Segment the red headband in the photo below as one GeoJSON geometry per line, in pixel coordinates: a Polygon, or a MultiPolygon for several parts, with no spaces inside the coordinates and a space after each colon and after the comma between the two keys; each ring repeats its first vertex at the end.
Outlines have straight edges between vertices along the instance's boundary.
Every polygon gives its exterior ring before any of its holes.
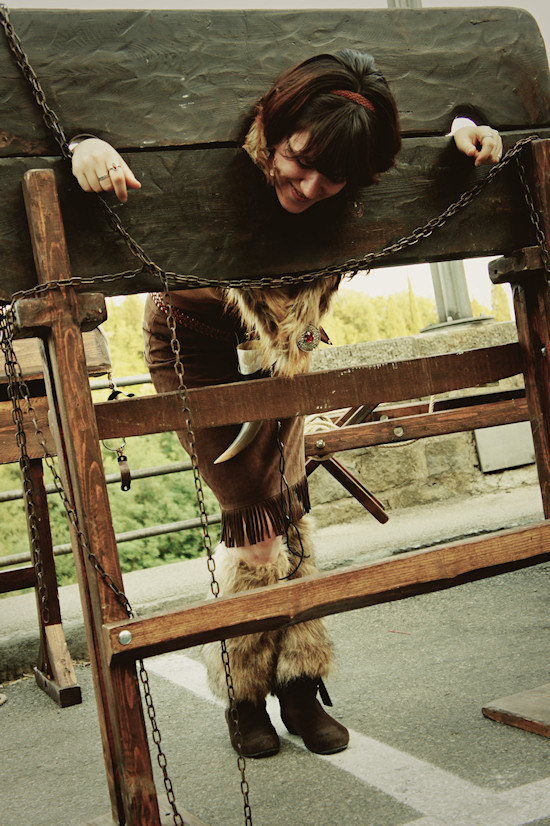
{"type": "Polygon", "coordinates": [[[374,113],[375,112],[375,108],[371,101],[359,93],[347,90],[342,90],[332,90],[330,94],[335,94],[346,98],[362,106],[370,111],[374,113]]]}

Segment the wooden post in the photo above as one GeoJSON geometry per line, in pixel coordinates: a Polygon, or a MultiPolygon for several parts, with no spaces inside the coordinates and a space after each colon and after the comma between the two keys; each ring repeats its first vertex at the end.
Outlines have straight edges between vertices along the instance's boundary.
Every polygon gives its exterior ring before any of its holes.
{"type": "MultiPolygon", "coordinates": [[[[30,460],[29,476],[32,488],[34,510],[36,515],[42,570],[42,577],[45,590],[43,596],[40,592],[39,583],[35,584],[36,592],[38,618],[40,633],[40,651],[38,665],[34,670],[37,684],[61,707],[67,707],[81,702],[81,690],[77,682],[72,662],[61,623],[61,616],[46,492],[44,486],[42,461],[38,459],[30,460]]],[[[31,540],[30,544],[33,564],[37,564],[35,550],[31,540]]],[[[28,519],[28,497],[25,491],[28,519]]]]}
{"type": "MultiPolygon", "coordinates": [[[[543,268],[528,270],[514,278],[513,289],[515,312],[528,407],[534,443],[536,460],[545,518],[550,519],[550,300],[548,280],[550,276],[543,268]]],[[[489,702],[482,710],[486,717],[550,737],[550,692],[548,684],[543,686],[489,702]]],[[[550,140],[535,141],[531,146],[531,167],[528,180],[537,211],[540,228],[545,235],[547,247],[550,236],[550,140]]],[[[544,260],[537,257],[537,263],[544,260]]]]}
{"type": "MultiPolygon", "coordinates": [[[[514,285],[514,302],[519,341],[526,387],[526,391],[535,448],[535,453],[545,516],[550,519],[550,299],[548,281],[550,274],[540,269],[529,274],[514,285]]],[[[539,140],[531,145],[531,157],[530,186],[537,210],[540,227],[546,238],[547,248],[550,237],[550,140],[539,140]]]]}
{"type": "MultiPolygon", "coordinates": [[[[37,304],[36,324],[49,328],[45,377],[51,414],[54,419],[57,411],[58,454],[63,460],[60,464],[78,520],[78,527],[91,554],[117,588],[123,588],[87,373],[81,332],[78,300],[74,289],[62,285],[50,291],[37,304]]],[[[100,576],[79,541],[73,526],[72,537],[93,671],[100,724],[110,793],[113,819],[128,826],[159,826],[160,820],[135,664],[124,664],[109,668],[98,629],[105,622],[127,617],[127,612],[104,577],[100,576]]],[[[62,281],[70,277],[70,268],[53,172],[46,170],[32,170],[26,174],[23,187],[37,273],[40,282],[62,281]]]]}

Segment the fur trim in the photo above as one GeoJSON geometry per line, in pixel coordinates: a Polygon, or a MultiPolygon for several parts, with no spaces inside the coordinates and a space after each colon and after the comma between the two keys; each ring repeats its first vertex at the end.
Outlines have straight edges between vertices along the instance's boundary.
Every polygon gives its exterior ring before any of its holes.
{"type": "Polygon", "coordinates": [[[320,278],[312,282],[298,284],[283,288],[227,288],[226,295],[229,306],[236,308],[249,333],[257,335],[260,341],[263,358],[263,366],[265,370],[273,369],[275,375],[290,377],[298,373],[304,373],[309,369],[310,353],[304,352],[298,347],[299,339],[309,325],[320,326],[322,318],[329,308],[331,300],[337,290],[340,280],[340,276],[330,276],[320,278]]]}
{"type": "MultiPolygon", "coordinates": [[[[221,540],[228,547],[243,547],[246,539],[251,545],[263,541],[270,530],[279,535],[284,535],[287,522],[286,511],[288,507],[288,502],[283,502],[283,494],[278,495],[256,504],[229,511],[222,509],[222,533],[221,540]]],[[[295,485],[290,488],[290,493],[294,518],[300,518],[310,510],[309,490],[307,480],[303,479],[295,485]]]]}
{"type": "MultiPolygon", "coordinates": [[[[237,702],[245,700],[255,703],[263,701],[268,694],[274,690],[276,661],[280,631],[269,631],[232,638],[226,641],[232,680],[237,702]]],[[[258,566],[248,565],[222,544],[217,549],[215,555],[215,574],[222,595],[233,594],[276,583],[290,571],[285,549],[281,548],[279,555],[274,563],[258,566]]],[[[225,669],[221,655],[220,642],[203,645],[203,654],[207,670],[209,686],[213,694],[223,700],[227,701],[227,687],[225,669]]]]}
{"type": "Polygon", "coordinates": [[[260,106],[247,134],[243,144],[243,148],[247,153],[255,165],[263,171],[268,183],[272,183],[270,172],[270,162],[271,154],[267,145],[264,133],[262,113],[262,107],[260,106]]]}
{"type": "MultiPolygon", "coordinates": [[[[317,618],[283,629],[280,640],[276,676],[277,685],[283,685],[301,677],[308,677],[316,680],[328,677],[333,667],[333,647],[323,619],[317,618]]],[[[310,524],[308,519],[304,518],[297,524],[303,548],[306,555],[298,568],[289,578],[293,579],[308,576],[317,572],[310,535],[310,524]]],[[[288,556],[292,569],[296,568],[301,548],[297,535],[295,531],[289,535],[289,546],[294,552],[288,556]]]]}

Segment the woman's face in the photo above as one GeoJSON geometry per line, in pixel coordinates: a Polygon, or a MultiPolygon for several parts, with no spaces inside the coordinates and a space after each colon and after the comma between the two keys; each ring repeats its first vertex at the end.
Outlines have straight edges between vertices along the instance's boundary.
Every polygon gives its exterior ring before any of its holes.
{"type": "Polygon", "coordinates": [[[346,186],[346,181],[333,181],[322,174],[312,167],[306,156],[300,156],[300,150],[307,145],[308,134],[304,132],[298,132],[285,139],[275,146],[272,168],[275,188],[280,204],[289,213],[299,213],[303,212],[316,203],[338,194],[346,186]]]}

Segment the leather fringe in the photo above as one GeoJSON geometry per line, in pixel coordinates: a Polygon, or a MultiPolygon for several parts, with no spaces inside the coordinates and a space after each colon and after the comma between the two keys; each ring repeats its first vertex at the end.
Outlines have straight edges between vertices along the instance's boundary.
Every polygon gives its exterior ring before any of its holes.
{"type": "MultiPolygon", "coordinates": [[[[227,547],[241,547],[247,542],[253,544],[263,541],[269,533],[271,526],[277,535],[284,535],[288,524],[288,504],[287,497],[280,494],[260,503],[229,511],[222,511],[222,534],[221,539],[227,547]]],[[[310,508],[309,489],[305,478],[290,488],[292,522],[296,522],[309,512],[310,508]]]]}

